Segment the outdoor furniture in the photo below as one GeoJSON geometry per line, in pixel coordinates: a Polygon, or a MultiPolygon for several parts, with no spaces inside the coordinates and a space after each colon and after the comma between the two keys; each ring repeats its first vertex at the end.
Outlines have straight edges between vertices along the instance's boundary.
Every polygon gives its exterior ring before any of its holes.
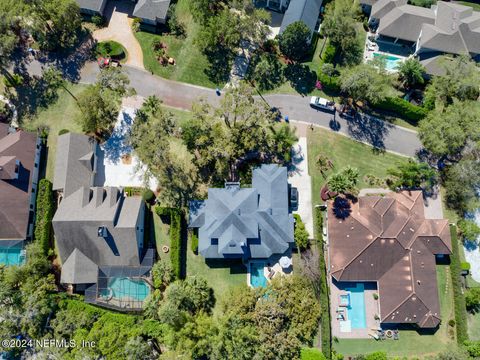
{"type": "Polygon", "coordinates": [[[373,333],[371,333],[367,334],[373,338],[373,339],[378,340],[379,340],[379,336],[377,334],[373,333]]]}
{"type": "Polygon", "coordinates": [[[344,312],[345,308],[339,307],[338,306],[336,310],[337,314],[339,312],[344,312]]]}
{"type": "Polygon", "coordinates": [[[393,333],[393,339],[395,340],[399,340],[399,332],[398,330],[394,330],[393,333]]]}
{"type": "Polygon", "coordinates": [[[345,320],[345,317],[343,313],[338,313],[336,317],[337,320],[345,320]]]}
{"type": "Polygon", "coordinates": [[[164,253],[168,253],[169,251],[169,247],[165,245],[163,247],[162,245],[162,250],[164,253]]]}
{"type": "Polygon", "coordinates": [[[280,266],[285,269],[290,267],[292,264],[292,259],[290,257],[284,256],[280,258],[279,261],[280,266]]]}
{"type": "Polygon", "coordinates": [[[267,279],[269,279],[273,278],[273,277],[275,274],[276,273],[275,270],[272,269],[267,275],[267,279]]]}
{"type": "Polygon", "coordinates": [[[386,330],[385,333],[386,337],[391,338],[392,338],[393,334],[393,331],[391,330],[386,330]]]}

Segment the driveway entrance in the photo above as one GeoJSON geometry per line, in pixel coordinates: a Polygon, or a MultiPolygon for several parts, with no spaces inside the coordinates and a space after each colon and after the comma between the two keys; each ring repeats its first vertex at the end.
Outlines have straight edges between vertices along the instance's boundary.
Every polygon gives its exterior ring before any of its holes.
{"type": "Polygon", "coordinates": [[[134,19],[128,16],[133,13],[135,3],[129,0],[118,0],[116,1],[109,1],[105,9],[105,15],[108,25],[107,27],[97,30],[93,34],[93,36],[98,42],[103,41],[112,40],[118,42],[124,46],[128,53],[126,64],[132,66],[142,69],[144,69],[143,60],[143,55],[142,50],[132,31],[131,26],[134,19]]]}

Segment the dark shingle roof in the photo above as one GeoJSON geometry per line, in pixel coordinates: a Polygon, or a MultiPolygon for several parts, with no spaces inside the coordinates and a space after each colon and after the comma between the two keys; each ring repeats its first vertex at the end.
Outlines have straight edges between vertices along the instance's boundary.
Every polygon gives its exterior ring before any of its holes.
{"type": "Polygon", "coordinates": [[[170,0],[138,0],[137,4],[136,4],[133,12],[133,16],[144,19],[155,21],[158,19],[162,19],[165,20],[167,16],[168,9],[170,5],[170,0]]]}
{"type": "Polygon", "coordinates": [[[103,10],[108,0],[76,0],[81,10],[83,9],[101,13],[103,10]]]}
{"type": "Polygon", "coordinates": [[[32,185],[37,138],[35,134],[22,131],[21,130],[9,132],[9,126],[5,124],[0,124],[0,235],[0,239],[25,239],[27,235],[30,208],[29,207],[32,185]],[[18,178],[14,172],[18,162],[20,164],[18,178]]]}
{"type": "Polygon", "coordinates": [[[440,320],[440,309],[436,279],[435,254],[451,254],[450,234],[447,220],[425,219],[422,195],[420,191],[389,194],[384,198],[378,196],[362,197],[355,203],[350,203],[351,209],[350,216],[342,220],[335,215],[333,202],[329,203],[328,226],[330,249],[330,270],[336,281],[374,281],[378,283],[380,307],[380,315],[382,323],[414,323],[422,327],[436,327],[440,320]]]}
{"type": "Polygon", "coordinates": [[[252,188],[240,188],[239,184],[229,184],[224,188],[215,188],[209,189],[207,200],[191,202],[189,226],[199,228],[199,251],[205,258],[224,258],[233,256],[247,258],[267,258],[273,254],[282,254],[289,248],[289,244],[293,242],[293,216],[289,213],[288,197],[287,169],[276,165],[265,165],[253,171],[252,188]]]}

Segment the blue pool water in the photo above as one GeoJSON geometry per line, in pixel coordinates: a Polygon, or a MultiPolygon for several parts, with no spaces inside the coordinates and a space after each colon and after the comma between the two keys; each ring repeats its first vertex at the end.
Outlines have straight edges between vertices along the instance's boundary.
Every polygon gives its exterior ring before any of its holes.
{"type": "Polygon", "coordinates": [[[150,289],[148,285],[142,280],[136,280],[124,277],[119,277],[117,278],[113,278],[109,280],[108,288],[103,295],[106,296],[112,291],[113,298],[120,300],[130,298],[134,299],[138,301],[143,301],[150,294],[150,289]]]}
{"type": "Polygon", "coordinates": [[[383,58],[386,60],[386,69],[390,71],[396,71],[397,67],[398,66],[401,59],[401,58],[392,55],[388,55],[377,53],[375,53],[373,54],[374,58],[382,57],[383,58]]]}
{"type": "Polygon", "coordinates": [[[356,283],[349,287],[346,287],[345,290],[350,292],[350,305],[347,309],[347,316],[351,323],[351,328],[362,329],[367,327],[366,322],[366,310],[365,306],[364,285],[363,283],[356,283]]]}
{"type": "Polygon", "coordinates": [[[263,263],[251,262],[250,265],[250,283],[254,288],[261,287],[266,287],[267,285],[267,280],[265,276],[264,275],[264,268],[265,264],[263,263]]]}
{"type": "Polygon", "coordinates": [[[25,258],[22,254],[22,247],[20,246],[16,246],[14,247],[0,247],[0,265],[20,265],[24,263],[25,258]]]}

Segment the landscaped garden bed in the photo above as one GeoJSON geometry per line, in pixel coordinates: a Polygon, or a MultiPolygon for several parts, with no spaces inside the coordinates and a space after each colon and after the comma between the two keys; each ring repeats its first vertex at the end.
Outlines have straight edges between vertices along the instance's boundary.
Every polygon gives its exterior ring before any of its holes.
{"type": "Polygon", "coordinates": [[[122,62],[126,61],[128,55],[127,51],[120,43],[113,41],[103,41],[105,42],[100,42],[96,45],[95,52],[97,56],[105,57],[109,57],[122,62]]]}

